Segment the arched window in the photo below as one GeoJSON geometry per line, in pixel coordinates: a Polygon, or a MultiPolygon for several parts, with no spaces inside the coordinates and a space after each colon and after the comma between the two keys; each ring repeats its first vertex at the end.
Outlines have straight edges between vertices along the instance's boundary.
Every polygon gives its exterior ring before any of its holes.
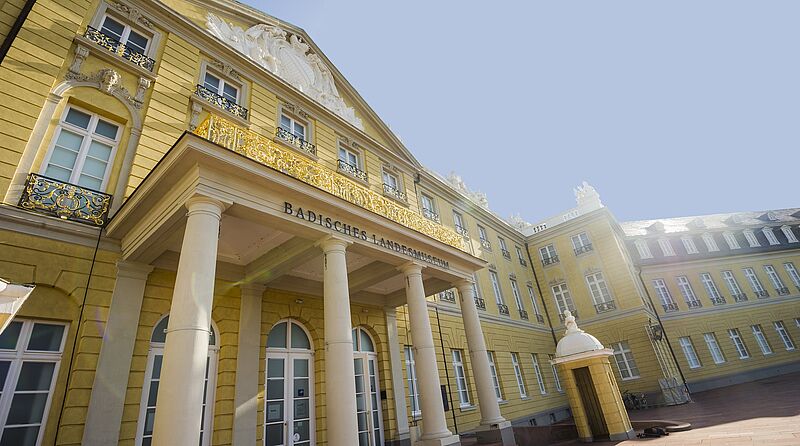
{"type": "MultiPolygon", "coordinates": [[[[166,331],[168,326],[169,316],[167,315],[157,322],[152,332],[140,407],[140,413],[137,428],[136,445],[141,446],[150,446],[152,441],[155,413],[166,338],[166,331]]],[[[205,392],[203,400],[200,446],[207,446],[211,445],[214,397],[216,385],[216,371],[218,347],[216,343],[216,331],[212,325],[210,332],[208,355],[205,378],[205,392]]]]}
{"type": "Polygon", "coordinates": [[[382,415],[380,401],[380,393],[377,358],[375,344],[367,331],[362,327],[357,327],[352,330],[354,361],[359,446],[383,446],[382,415]]]}
{"type": "Polygon", "coordinates": [[[265,397],[265,446],[313,446],[315,442],[313,348],[308,333],[299,322],[292,320],[282,320],[275,324],[270,331],[267,339],[265,397]]]}

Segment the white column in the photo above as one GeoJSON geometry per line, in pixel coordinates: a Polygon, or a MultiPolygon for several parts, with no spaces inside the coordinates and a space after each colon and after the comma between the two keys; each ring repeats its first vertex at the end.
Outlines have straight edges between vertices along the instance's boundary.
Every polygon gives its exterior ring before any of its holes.
{"type": "Polygon", "coordinates": [[[409,311],[411,336],[412,336],[422,416],[422,434],[417,444],[426,445],[444,445],[459,444],[459,438],[451,433],[447,426],[440,387],[440,381],[432,332],[422,277],[422,266],[415,263],[408,263],[400,268],[405,275],[407,300],[409,311]]]}
{"type": "Polygon", "coordinates": [[[389,356],[390,358],[390,368],[392,376],[392,386],[398,437],[394,440],[403,440],[409,438],[410,433],[405,395],[405,389],[402,371],[401,355],[400,350],[401,346],[399,340],[396,313],[396,309],[392,307],[384,308],[387,327],[389,356]]]}
{"type": "Polygon", "coordinates": [[[501,414],[491,374],[487,351],[478,313],[474,299],[474,293],[471,281],[463,281],[456,284],[461,298],[461,306],[463,322],[471,361],[473,375],[475,379],[481,417],[481,425],[488,426],[506,421],[501,414]]]}
{"type": "Polygon", "coordinates": [[[195,446],[199,443],[205,370],[207,361],[216,264],[219,224],[224,205],[217,200],[205,197],[195,196],[187,201],[188,214],[171,306],[154,426],[153,444],[157,446],[195,446]]]}
{"type": "Polygon", "coordinates": [[[237,359],[235,394],[233,445],[238,446],[251,446],[256,444],[256,434],[259,423],[257,415],[258,407],[258,384],[259,364],[261,348],[261,308],[262,298],[265,287],[257,284],[240,285],[241,293],[239,328],[239,339],[237,359]]]}
{"type": "Polygon", "coordinates": [[[329,446],[358,446],[358,435],[356,415],[355,380],[352,341],[352,328],[346,260],[346,241],[332,237],[324,240],[320,245],[324,253],[324,313],[325,365],[326,413],[327,441],[329,446]]]}
{"type": "Polygon", "coordinates": [[[98,446],[118,443],[133,351],[135,342],[134,334],[137,330],[147,277],[152,270],[153,266],[124,261],[118,261],[117,266],[117,274],[97,365],[83,435],[82,445],[98,446]]]}

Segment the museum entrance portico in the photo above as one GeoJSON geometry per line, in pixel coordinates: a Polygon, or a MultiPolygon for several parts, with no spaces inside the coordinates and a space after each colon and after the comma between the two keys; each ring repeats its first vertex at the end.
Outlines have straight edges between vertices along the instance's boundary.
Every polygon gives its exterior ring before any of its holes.
{"type": "MultiPolygon", "coordinates": [[[[457,248],[194,135],[187,133],[179,140],[121,208],[108,227],[108,235],[121,241],[123,264],[138,267],[139,288],[118,283],[111,301],[126,299],[143,288],[149,271],[156,268],[175,272],[152,437],[153,445],[197,445],[200,438],[204,383],[215,282],[223,280],[234,283],[242,290],[236,377],[234,444],[254,444],[256,432],[289,420],[277,412],[258,419],[259,372],[262,328],[259,315],[265,289],[278,290],[322,299],[324,360],[319,367],[306,358],[306,365],[285,362],[281,371],[287,386],[306,378],[312,378],[303,395],[292,395],[288,387],[281,398],[312,404],[321,393],[327,403],[315,415],[324,417],[324,435],[328,445],[345,446],[383,442],[379,410],[366,406],[378,422],[369,423],[374,435],[357,435],[366,431],[357,414],[365,412],[358,394],[380,394],[379,389],[362,385],[379,374],[371,372],[369,351],[354,359],[351,302],[391,309],[408,303],[423,414],[422,433],[416,444],[433,445],[457,444],[459,439],[448,430],[439,387],[440,382],[425,296],[457,286],[461,290],[466,330],[474,359],[478,396],[491,395],[487,403],[479,397],[483,424],[497,429],[507,423],[500,415],[492,390],[483,338],[468,278],[485,263],[457,248]],[[314,383],[313,367],[324,369],[322,383],[314,383]]],[[[402,378],[392,371],[401,368],[399,354],[392,352],[389,370],[381,370],[393,389],[398,431],[408,433],[402,378]]],[[[84,440],[95,445],[87,433],[103,431],[108,415],[104,409],[113,397],[94,390],[84,440]]],[[[315,444],[314,435],[304,435],[302,422],[297,429],[286,427],[270,439],[263,435],[264,444],[315,444]]],[[[110,363],[112,344],[103,344],[97,372],[120,366],[110,363]]],[[[276,359],[274,350],[267,356],[276,359]]]]}

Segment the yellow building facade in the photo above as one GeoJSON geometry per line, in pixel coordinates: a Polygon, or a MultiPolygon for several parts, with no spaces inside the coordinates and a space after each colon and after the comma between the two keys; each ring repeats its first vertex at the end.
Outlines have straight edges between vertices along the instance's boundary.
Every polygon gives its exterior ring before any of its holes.
{"type": "MultiPolygon", "coordinates": [[[[645,236],[616,221],[590,186],[580,188],[577,209],[539,225],[501,219],[489,209],[485,196],[470,190],[458,176],[442,177],[422,166],[300,28],[233,1],[8,0],[0,3],[0,85],[4,100],[0,102],[0,278],[36,287],[0,336],[0,444],[247,445],[458,444],[458,433],[477,433],[480,440],[514,444],[513,427],[548,424],[570,417],[569,403],[553,360],[565,309],[575,310],[583,327],[611,348],[620,390],[647,394],[653,403],[683,402],[683,378],[701,389],[790,369],[798,358],[785,339],[799,339],[797,282],[779,270],[789,294],[723,306],[663,311],[651,282],[662,277],[677,297],[673,276],[723,271],[751,265],[767,285],[764,267],[792,262],[793,247],[668,262],[642,260],[632,246],[645,236]],[[714,332],[727,360],[713,367],[697,336],[714,332]],[[751,355],[738,361],[722,332],[737,327],[751,355]],[[693,341],[701,367],[687,365],[678,342],[693,341]],[[774,352],[760,356],[751,326],[759,325],[774,352]],[[787,336],[776,332],[779,319],[787,336]]],[[[797,236],[797,225],[780,216],[797,236]]]]}

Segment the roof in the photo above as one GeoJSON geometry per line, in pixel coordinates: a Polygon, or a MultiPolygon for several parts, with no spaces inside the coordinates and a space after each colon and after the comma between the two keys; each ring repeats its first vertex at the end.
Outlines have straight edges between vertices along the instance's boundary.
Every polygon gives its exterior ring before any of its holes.
{"type": "Polygon", "coordinates": [[[728,213],[658,219],[621,222],[620,225],[625,235],[631,237],[649,235],[661,233],[670,234],[693,231],[710,231],[752,226],[765,226],[770,225],[793,224],[800,222],[800,208],[789,208],[785,209],[745,212],[728,213]]]}

